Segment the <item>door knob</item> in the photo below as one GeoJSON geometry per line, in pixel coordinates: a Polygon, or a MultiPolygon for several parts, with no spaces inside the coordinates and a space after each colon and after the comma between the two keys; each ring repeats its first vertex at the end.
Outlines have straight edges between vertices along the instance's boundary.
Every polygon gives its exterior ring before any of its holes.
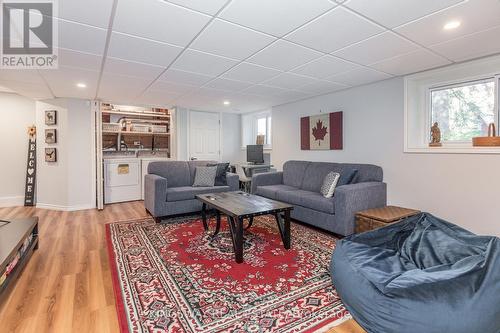
{"type": "Polygon", "coordinates": [[[195,157],[191,157],[190,160],[193,161],[198,159],[195,157]]]}

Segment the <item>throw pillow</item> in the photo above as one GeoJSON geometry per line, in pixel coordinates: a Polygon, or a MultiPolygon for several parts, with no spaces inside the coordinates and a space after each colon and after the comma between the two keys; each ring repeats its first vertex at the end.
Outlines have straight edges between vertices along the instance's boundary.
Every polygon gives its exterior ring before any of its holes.
{"type": "Polygon", "coordinates": [[[213,167],[217,167],[217,169],[215,181],[215,186],[226,186],[227,184],[227,178],[226,178],[229,165],[229,163],[216,163],[218,164],[212,163],[214,164],[209,164],[206,166],[213,167]]]}
{"type": "Polygon", "coordinates": [[[205,167],[198,166],[195,170],[195,177],[193,185],[193,187],[210,187],[214,186],[217,169],[218,168],[214,166],[212,167],[207,166],[205,167]]]}
{"type": "Polygon", "coordinates": [[[358,172],[358,169],[353,169],[342,173],[338,182],[337,186],[340,186],[352,184],[358,172]]]}
{"type": "Polygon", "coordinates": [[[337,184],[340,178],[340,174],[335,172],[329,172],[325,177],[320,191],[322,195],[326,198],[332,198],[337,184]]]}

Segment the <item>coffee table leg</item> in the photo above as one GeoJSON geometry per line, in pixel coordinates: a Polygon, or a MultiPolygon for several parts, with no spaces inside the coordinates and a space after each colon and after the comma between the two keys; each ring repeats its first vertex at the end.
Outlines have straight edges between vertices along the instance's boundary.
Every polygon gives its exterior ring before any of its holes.
{"type": "Polygon", "coordinates": [[[202,220],[205,232],[206,231],[208,231],[207,217],[206,214],[206,205],[204,202],[202,205],[202,210],[201,214],[202,216],[202,220]]]}
{"type": "Polygon", "coordinates": [[[290,220],[290,210],[289,212],[288,210],[284,212],[284,220],[280,213],[275,213],[276,222],[277,222],[280,233],[281,238],[285,249],[290,249],[291,245],[290,220]]]}
{"type": "Polygon", "coordinates": [[[246,226],[245,230],[249,229],[252,225],[253,223],[253,218],[254,220],[253,216],[249,218],[247,228],[246,226]]]}
{"type": "Polygon", "coordinates": [[[220,211],[217,210],[216,213],[216,227],[215,231],[212,236],[213,237],[214,237],[219,233],[220,229],[221,219],[221,215],[220,211]]]}
{"type": "Polygon", "coordinates": [[[243,261],[243,222],[244,222],[242,218],[238,218],[236,222],[235,229],[236,229],[235,238],[235,252],[236,262],[238,263],[242,263],[243,261]]]}

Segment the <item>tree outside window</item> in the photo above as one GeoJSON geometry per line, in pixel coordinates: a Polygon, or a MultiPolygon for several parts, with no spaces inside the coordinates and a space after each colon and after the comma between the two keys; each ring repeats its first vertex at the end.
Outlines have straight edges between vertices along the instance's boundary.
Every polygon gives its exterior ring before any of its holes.
{"type": "Polygon", "coordinates": [[[431,90],[431,123],[438,122],[442,136],[442,141],[454,142],[469,141],[474,137],[479,136],[486,136],[488,132],[488,125],[495,121],[496,116],[495,107],[495,84],[494,80],[486,80],[488,81],[473,82],[459,86],[431,90]]]}

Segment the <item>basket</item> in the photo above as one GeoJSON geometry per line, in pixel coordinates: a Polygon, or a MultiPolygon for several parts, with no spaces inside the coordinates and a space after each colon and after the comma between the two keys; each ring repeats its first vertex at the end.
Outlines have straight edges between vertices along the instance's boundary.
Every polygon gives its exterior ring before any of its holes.
{"type": "Polygon", "coordinates": [[[131,131],[133,132],[137,132],[146,133],[150,131],[150,125],[134,124],[132,124],[131,127],[131,131]]]}
{"type": "Polygon", "coordinates": [[[488,128],[488,136],[486,137],[476,137],[472,138],[473,147],[474,146],[482,146],[487,147],[496,146],[500,146],[500,136],[496,136],[496,131],[495,124],[491,123],[488,128]]]}
{"type": "Polygon", "coordinates": [[[151,132],[156,133],[167,133],[167,126],[163,125],[151,125],[151,132]]]}
{"type": "Polygon", "coordinates": [[[121,128],[121,127],[119,123],[102,123],[102,128],[103,132],[120,132],[121,128]]]}

